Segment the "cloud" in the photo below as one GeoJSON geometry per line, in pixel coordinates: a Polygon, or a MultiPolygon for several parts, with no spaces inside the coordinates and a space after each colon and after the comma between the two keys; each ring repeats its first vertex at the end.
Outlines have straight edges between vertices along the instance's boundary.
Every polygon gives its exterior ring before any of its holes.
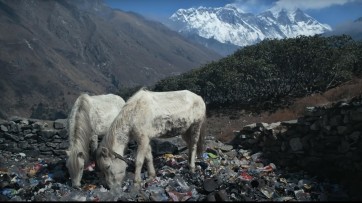
{"type": "Polygon", "coordinates": [[[335,5],[343,5],[347,3],[355,1],[355,0],[310,0],[294,1],[296,0],[279,0],[274,4],[278,7],[286,8],[288,9],[299,8],[304,10],[305,9],[321,9],[329,7],[335,5]]]}
{"type": "Polygon", "coordinates": [[[303,10],[314,9],[321,9],[329,7],[335,5],[342,5],[358,0],[236,0],[231,4],[245,12],[255,13],[259,13],[264,11],[272,7],[277,7],[291,9],[299,8],[303,10]]]}
{"type": "Polygon", "coordinates": [[[362,21],[355,21],[353,22],[347,22],[337,25],[333,32],[330,33],[330,35],[336,35],[347,34],[351,36],[357,40],[361,40],[362,38],[362,21]]]}
{"type": "Polygon", "coordinates": [[[274,1],[256,0],[235,0],[235,1],[232,5],[244,11],[245,12],[254,13],[258,13],[264,11],[269,8],[270,8],[273,2],[276,2],[274,1]]]}

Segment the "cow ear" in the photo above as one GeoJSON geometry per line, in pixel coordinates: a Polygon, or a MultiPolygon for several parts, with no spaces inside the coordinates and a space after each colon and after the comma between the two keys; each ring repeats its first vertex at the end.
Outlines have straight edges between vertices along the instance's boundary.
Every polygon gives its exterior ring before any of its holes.
{"type": "Polygon", "coordinates": [[[70,151],[69,150],[65,150],[65,151],[68,157],[69,155],[70,157],[70,151]]]}
{"type": "Polygon", "coordinates": [[[107,148],[103,147],[102,146],[101,151],[102,156],[107,157],[109,152],[107,148]]]}
{"type": "Polygon", "coordinates": [[[84,160],[84,153],[82,152],[80,152],[77,154],[78,158],[83,158],[84,160]]]}

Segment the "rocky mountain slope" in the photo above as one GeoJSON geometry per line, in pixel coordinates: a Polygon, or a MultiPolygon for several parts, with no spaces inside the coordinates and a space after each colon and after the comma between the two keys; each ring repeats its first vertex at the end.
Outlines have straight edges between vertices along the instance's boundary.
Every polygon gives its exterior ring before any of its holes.
{"type": "MultiPolygon", "coordinates": [[[[330,26],[319,22],[299,9],[289,10],[275,7],[257,15],[245,12],[237,8],[230,4],[225,5],[227,6],[216,8],[208,8],[204,7],[184,9],[180,9],[171,16],[169,26],[177,31],[186,35],[197,35],[206,39],[216,40],[222,44],[228,44],[239,46],[244,46],[254,44],[268,38],[275,38],[279,39],[288,37],[295,37],[299,35],[311,35],[323,33],[332,30],[330,26]]],[[[209,42],[204,42],[199,40],[199,42],[207,46],[212,46],[217,52],[220,45],[212,44],[209,42]]],[[[225,54],[224,50],[221,50],[221,54],[225,54]]]]}
{"type": "Polygon", "coordinates": [[[49,1],[27,0],[0,0],[0,90],[1,94],[0,105],[0,117],[19,116],[52,119],[66,116],[68,110],[81,92],[88,92],[92,94],[99,94],[117,91],[121,86],[150,85],[161,78],[190,70],[203,64],[221,58],[218,54],[203,47],[192,43],[160,23],[149,21],[139,15],[109,8],[101,0],[49,1]]]}

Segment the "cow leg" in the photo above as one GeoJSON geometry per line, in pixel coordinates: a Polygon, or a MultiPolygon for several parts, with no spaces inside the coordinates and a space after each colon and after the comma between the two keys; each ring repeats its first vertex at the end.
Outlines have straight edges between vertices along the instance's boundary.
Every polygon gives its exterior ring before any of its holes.
{"type": "Polygon", "coordinates": [[[95,159],[96,151],[98,147],[98,135],[94,134],[95,135],[92,135],[90,143],[90,150],[93,161],[95,159]]]}
{"type": "Polygon", "coordinates": [[[195,171],[195,164],[197,153],[197,146],[200,133],[201,129],[201,125],[200,124],[196,124],[196,125],[191,126],[191,130],[189,134],[188,134],[190,142],[189,145],[190,146],[189,151],[189,159],[190,169],[193,174],[195,171]]]}
{"type": "Polygon", "coordinates": [[[146,158],[147,162],[149,179],[152,179],[156,177],[156,174],[153,162],[152,150],[151,145],[148,145],[148,150],[146,156],[146,158]]]}
{"type": "Polygon", "coordinates": [[[190,163],[191,159],[190,160],[191,156],[190,157],[191,153],[191,142],[190,138],[191,128],[189,128],[183,135],[182,133],[182,137],[183,139],[186,143],[188,150],[189,148],[188,153],[188,163],[190,163]]]}
{"type": "Polygon", "coordinates": [[[135,184],[140,184],[141,182],[141,171],[144,161],[145,158],[148,152],[148,147],[150,143],[149,138],[144,136],[145,137],[141,137],[138,141],[138,146],[136,158],[135,163],[135,184]]]}

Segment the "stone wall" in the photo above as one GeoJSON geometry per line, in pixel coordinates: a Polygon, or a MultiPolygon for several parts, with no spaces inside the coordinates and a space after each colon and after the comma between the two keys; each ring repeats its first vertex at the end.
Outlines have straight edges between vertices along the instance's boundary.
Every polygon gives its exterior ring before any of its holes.
{"type": "Polygon", "coordinates": [[[362,179],[362,141],[361,137],[362,129],[362,99],[359,97],[353,99],[348,102],[340,102],[333,105],[328,108],[324,107],[310,107],[306,108],[305,116],[295,120],[268,124],[266,123],[257,123],[246,126],[241,130],[235,133],[236,137],[231,143],[235,145],[241,145],[242,148],[253,149],[256,151],[263,151],[264,155],[275,162],[279,166],[297,170],[304,170],[323,178],[336,181],[348,186],[362,197],[359,190],[362,179]]]}
{"type": "Polygon", "coordinates": [[[56,156],[65,157],[65,152],[64,150],[68,148],[68,136],[66,128],[66,119],[61,119],[53,121],[46,121],[33,119],[29,119],[14,117],[8,121],[0,120],[0,150],[9,151],[15,153],[25,153],[27,156],[38,157],[53,155],[56,156]]]}
{"type": "MultiPolygon", "coordinates": [[[[279,162],[282,166],[316,168],[334,168],[356,172],[361,171],[362,165],[362,139],[360,139],[362,131],[362,98],[356,98],[348,102],[340,102],[329,108],[321,107],[310,107],[306,109],[305,116],[295,120],[281,122],[269,124],[265,123],[257,123],[246,126],[236,134],[236,138],[231,142],[235,145],[240,145],[245,149],[255,149],[255,151],[262,151],[267,155],[279,162]]],[[[22,152],[29,156],[52,155],[61,156],[65,155],[64,150],[68,148],[68,136],[66,128],[66,119],[60,119],[53,121],[48,121],[33,119],[29,119],[14,117],[8,121],[0,120],[0,150],[9,151],[15,153],[22,152]]]]}

